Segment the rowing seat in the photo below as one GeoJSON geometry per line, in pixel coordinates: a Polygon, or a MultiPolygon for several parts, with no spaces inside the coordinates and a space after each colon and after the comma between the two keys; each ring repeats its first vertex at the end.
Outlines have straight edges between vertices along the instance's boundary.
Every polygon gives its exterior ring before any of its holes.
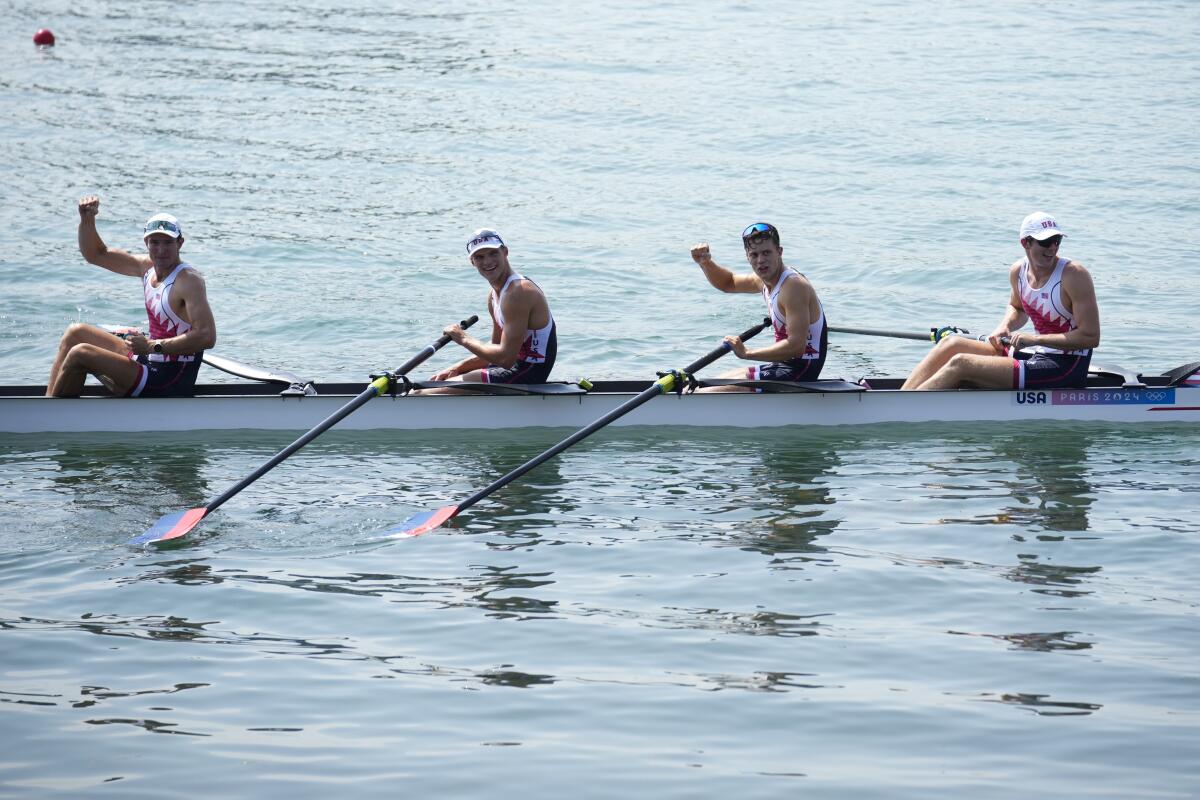
{"type": "Polygon", "coordinates": [[[1120,379],[1122,388],[1145,388],[1146,384],[1138,373],[1121,366],[1117,365],[1091,364],[1089,370],[1089,382],[1096,380],[1103,382],[1106,377],[1110,379],[1114,377],[1120,379]]]}

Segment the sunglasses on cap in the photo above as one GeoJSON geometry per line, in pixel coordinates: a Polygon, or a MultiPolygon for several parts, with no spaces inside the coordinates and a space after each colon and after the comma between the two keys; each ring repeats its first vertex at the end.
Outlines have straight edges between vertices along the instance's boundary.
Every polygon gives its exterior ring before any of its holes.
{"type": "Polygon", "coordinates": [[[759,222],[751,225],[744,229],[741,235],[743,240],[763,235],[768,235],[778,240],[778,232],[771,224],[759,222]]]}
{"type": "Polygon", "coordinates": [[[181,232],[178,224],[165,220],[154,220],[145,225],[144,230],[144,235],[149,235],[156,232],[162,232],[169,233],[175,236],[179,236],[181,232]]]}

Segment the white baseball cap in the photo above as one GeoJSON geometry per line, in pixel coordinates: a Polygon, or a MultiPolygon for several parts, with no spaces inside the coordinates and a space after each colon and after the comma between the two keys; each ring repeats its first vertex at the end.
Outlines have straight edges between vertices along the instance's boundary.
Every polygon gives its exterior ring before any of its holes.
{"type": "Polygon", "coordinates": [[[182,234],[182,230],[177,218],[169,214],[163,213],[158,213],[149,218],[144,226],[144,237],[153,234],[165,234],[173,238],[179,238],[182,234]]]}
{"type": "Polygon", "coordinates": [[[1054,236],[1066,236],[1065,232],[1061,229],[1055,219],[1045,212],[1037,211],[1026,216],[1021,223],[1020,232],[1020,239],[1023,240],[1028,237],[1041,241],[1054,236]]]}
{"type": "Polygon", "coordinates": [[[498,232],[493,229],[487,228],[482,228],[475,231],[467,243],[467,253],[469,257],[479,250],[490,249],[498,249],[506,246],[502,238],[498,232]]]}

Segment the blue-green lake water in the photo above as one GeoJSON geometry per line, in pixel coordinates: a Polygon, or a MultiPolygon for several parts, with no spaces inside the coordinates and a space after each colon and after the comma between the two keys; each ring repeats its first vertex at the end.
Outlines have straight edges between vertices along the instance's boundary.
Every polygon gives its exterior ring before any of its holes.
{"type": "MultiPolygon", "coordinates": [[[[328,433],[225,505],[180,543],[143,551],[124,543],[163,514],[209,501],[290,442],[290,434],[0,435],[0,796],[25,797],[796,797],[1195,797],[1200,790],[1199,430],[1187,425],[884,425],[850,430],[606,430],[480,503],[449,528],[409,541],[368,541],[411,513],[461,500],[569,432],[328,433]]],[[[0,4],[0,383],[41,383],[68,322],[135,323],[144,318],[138,284],[83,263],[75,243],[77,197],[101,195],[100,231],[110,245],[138,249],[142,220],[165,209],[185,224],[185,255],[205,273],[224,355],[325,380],[358,380],[403,362],[451,322],[485,310],[486,287],[462,254],[467,233],[488,224],[506,234],[513,263],[546,289],[559,324],[558,378],[644,377],[687,363],[763,316],[758,297],[718,295],[687,256],[692,243],[709,240],[720,263],[742,267],[738,231],[759,218],[780,226],[787,261],[813,280],[833,324],[915,330],[952,323],[985,333],[1001,317],[1020,219],[1035,208],[1054,212],[1069,234],[1062,251],[1093,270],[1104,331],[1097,358],[1155,374],[1200,357],[1194,310],[1198,286],[1197,4],[1103,0],[1073,3],[616,3],[578,9],[548,3],[216,2],[0,4]],[[36,28],[53,28],[59,45],[39,52],[29,40],[36,28]]],[[[919,342],[834,336],[825,375],[904,374],[924,353],[919,342]]],[[[462,355],[448,350],[428,362],[429,372],[462,355]]]]}

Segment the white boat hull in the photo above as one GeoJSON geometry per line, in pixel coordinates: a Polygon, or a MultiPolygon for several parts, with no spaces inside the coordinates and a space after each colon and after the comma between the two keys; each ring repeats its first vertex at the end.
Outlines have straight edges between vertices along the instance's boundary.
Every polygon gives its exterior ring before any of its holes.
{"type": "MultiPolygon", "coordinates": [[[[656,397],[611,424],[623,426],[684,426],[758,428],[813,425],[828,426],[891,423],[1018,422],[1036,420],[1072,420],[1122,423],[1200,421],[1200,386],[1125,388],[1116,387],[1075,390],[919,392],[887,390],[786,393],[703,393],[656,397]]],[[[311,429],[354,397],[349,393],[283,397],[257,388],[258,394],[212,395],[167,399],[88,397],[61,400],[11,394],[0,396],[0,433],[44,433],[230,430],[301,431],[311,429]]],[[[374,398],[336,425],[339,430],[378,430],[495,429],[536,427],[581,428],[635,396],[630,392],[595,392],[573,395],[416,395],[374,398]]]]}

